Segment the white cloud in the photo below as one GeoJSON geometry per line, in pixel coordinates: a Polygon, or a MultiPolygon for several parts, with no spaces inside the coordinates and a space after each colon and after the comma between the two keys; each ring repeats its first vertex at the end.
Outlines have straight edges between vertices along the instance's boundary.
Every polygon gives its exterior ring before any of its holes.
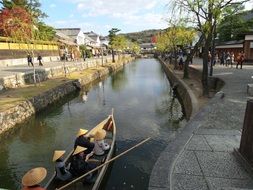
{"type": "Polygon", "coordinates": [[[167,8],[165,7],[169,0],[109,0],[63,0],[63,1],[71,3],[76,7],[76,13],[71,13],[69,17],[72,20],[65,21],[63,20],[55,21],[53,25],[57,27],[81,27],[85,31],[93,30],[97,32],[106,34],[110,28],[114,27],[118,27],[119,22],[123,32],[132,32],[136,30],[142,30],[154,28],[163,28],[167,27],[167,23],[163,19],[167,13],[167,8]],[[73,20],[75,17],[76,21],[73,20]],[[101,20],[103,22],[101,25],[101,20]]]}
{"type": "Polygon", "coordinates": [[[250,2],[245,3],[245,8],[246,10],[250,10],[253,9],[253,1],[248,1],[250,2]]]}
{"type": "Polygon", "coordinates": [[[157,6],[165,6],[168,1],[166,0],[134,0],[136,1],[130,0],[123,0],[125,1],[119,0],[95,0],[97,1],[89,0],[74,0],[70,2],[76,3],[77,10],[81,11],[85,10],[86,11],[91,15],[96,16],[102,15],[121,14],[127,13],[128,14],[137,14],[146,10],[146,11],[156,7],[157,6]]]}
{"type": "Polygon", "coordinates": [[[157,1],[152,1],[148,3],[145,5],[146,10],[147,9],[151,9],[155,7],[157,3],[157,1]]]}
{"type": "Polygon", "coordinates": [[[50,4],[50,8],[55,8],[56,6],[56,4],[50,4]]]}

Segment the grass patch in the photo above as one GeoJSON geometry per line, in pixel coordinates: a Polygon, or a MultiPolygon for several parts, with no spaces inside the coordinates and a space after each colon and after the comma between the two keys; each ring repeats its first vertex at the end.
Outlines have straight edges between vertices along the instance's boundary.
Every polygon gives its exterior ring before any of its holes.
{"type": "Polygon", "coordinates": [[[51,89],[55,87],[65,83],[68,81],[70,81],[69,79],[61,78],[57,78],[55,79],[51,79],[43,82],[39,85],[38,83],[37,86],[32,85],[28,85],[24,87],[14,89],[10,89],[0,94],[0,111],[7,109],[16,105],[20,102],[38,95],[51,89]]]}

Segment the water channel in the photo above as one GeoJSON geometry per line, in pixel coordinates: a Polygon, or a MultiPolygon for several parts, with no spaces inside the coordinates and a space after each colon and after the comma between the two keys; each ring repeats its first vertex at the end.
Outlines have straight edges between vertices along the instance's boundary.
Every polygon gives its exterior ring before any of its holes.
{"type": "Polygon", "coordinates": [[[82,92],[72,94],[54,104],[14,130],[6,137],[1,136],[0,143],[0,188],[13,189],[20,189],[20,182],[23,175],[26,171],[34,167],[42,166],[47,168],[49,177],[53,172],[52,154],[55,149],[64,149],[68,151],[72,149],[75,136],[79,128],[90,129],[106,117],[110,112],[113,107],[115,111],[115,119],[117,127],[117,135],[116,154],[121,152],[136,144],[150,135],[153,139],[146,144],[134,150],[113,163],[111,171],[108,175],[108,179],[104,184],[103,189],[139,189],[147,189],[150,174],[153,166],[159,155],[169,142],[174,139],[176,133],[181,129],[185,122],[181,105],[178,100],[173,94],[169,82],[158,61],[154,59],[139,59],[125,66],[122,70],[91,86],[84,88],[82,92]]]}

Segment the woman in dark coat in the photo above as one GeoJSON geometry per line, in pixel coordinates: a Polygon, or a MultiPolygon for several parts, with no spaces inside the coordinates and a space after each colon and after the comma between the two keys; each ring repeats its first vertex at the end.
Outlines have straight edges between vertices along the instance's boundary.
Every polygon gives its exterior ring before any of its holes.
{"type": "Polygon", "coordinates": [[[75,141],[74,148],[78,147],[76,146],[81,146],[86,148],[85,152],[83,153],[87,154],[90,154],[93,150],[95,145],[93,144],[95,143],[90,142],[90,139],[87,135],[86,137],[86,132],[87,134],[88,130],[82,129],[80,129],[77,134],[77,137],[75,141]]]}
{"type": "MultiPolygon", "coordinates": [[[[97,164],[93,163],[87,162],[89,158],[90,157],[86,156],[84,152],[87,148],[79,146],[77,146],[73,154],[72,155],[70,169],[71,174],[75,177],[81,176],[82,175],[97,167],[97,164]]],[[[88,176],[89,177],[93,176],[92,175],[88,176]]]]}

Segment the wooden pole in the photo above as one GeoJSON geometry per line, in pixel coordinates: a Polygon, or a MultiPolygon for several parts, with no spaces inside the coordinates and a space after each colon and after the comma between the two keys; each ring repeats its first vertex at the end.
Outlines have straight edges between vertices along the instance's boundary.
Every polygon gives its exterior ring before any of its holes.
{"type": "Polygon", "coordinates": [[[83,178],[88,175],[97,170],[101,168],[105,165],[108,164],[113,161],[124,155],[130,151],[134,149],[143,144],[151,139],[151,137],[149,137],[147,138],[136,145],[123,152],[111,159],[107,161],[101,165],[93,169],[79,177],[70,182],[63,186],[59,188],[56,188],[56,190],[60,190],[64,189],[69,186],[83,178]]]}

